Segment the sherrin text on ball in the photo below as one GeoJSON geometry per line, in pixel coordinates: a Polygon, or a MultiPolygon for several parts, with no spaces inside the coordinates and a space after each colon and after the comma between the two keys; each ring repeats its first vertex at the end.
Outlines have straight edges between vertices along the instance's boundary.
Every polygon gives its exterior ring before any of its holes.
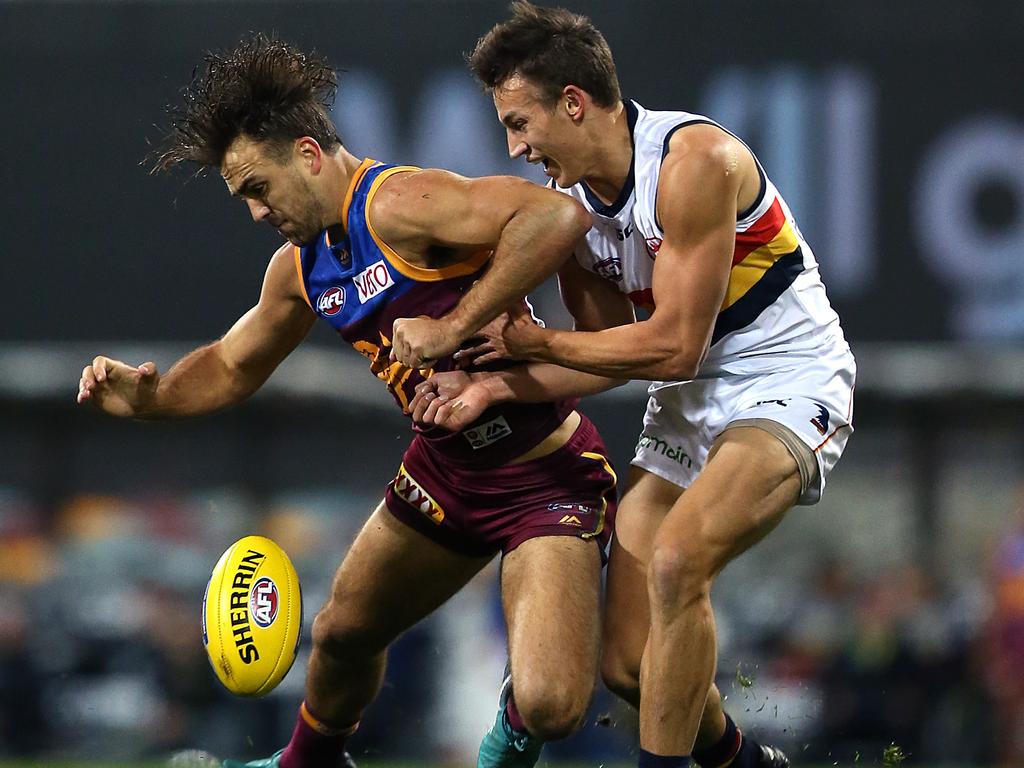
{"type": "Polygon", "coordinates": [[[258,697],[267,694],[284,678],[294,662],[301,633],[302,615],[301,591],[297,573],[285,552],[274,542],[262,536],[246,536],[233,544],[225,551],[214,568],[207,588],[203,606],[203,639],[210,662],[218,678],[226,688],[237,695],[258,697]]]}

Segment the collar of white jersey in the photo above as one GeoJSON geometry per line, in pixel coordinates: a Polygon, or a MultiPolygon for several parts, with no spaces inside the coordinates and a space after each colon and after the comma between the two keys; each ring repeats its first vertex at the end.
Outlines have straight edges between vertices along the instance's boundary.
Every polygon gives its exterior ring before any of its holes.
{"type": "Polygon", "coordinates": [[[620,212],[633,192],[634,186],[635,150],[634,130],[639,114],[640,105],[630,99],[624,99],[624,105],[627,116],[631,146],[631,162],[626,180],[616,199],[610,204],[606,204],[590,189],[585,180],[581,179],[579,183],[586,197],[588,203],[595,213],[607,217],[614,217],[620,212]]]}

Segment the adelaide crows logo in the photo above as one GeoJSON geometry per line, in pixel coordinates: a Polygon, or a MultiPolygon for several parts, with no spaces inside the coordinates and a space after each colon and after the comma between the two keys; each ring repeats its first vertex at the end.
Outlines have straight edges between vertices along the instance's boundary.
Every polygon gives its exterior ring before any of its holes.
{"type": "Polygon", "coordinates": [[[810,419],[810,423],[814,426],[821,435],[825,435],[828,430],[830,416],[826,408],[820,404],[816,404],[819,412],[814,418],[810,419]]]}
{"type": "Polygon", "coordinates": [[[594,272],[601,277],[607,280],[618,282],[622,280],[622,262],[618,256],[613,256],[597,261],[594,265],[594,272]]]}

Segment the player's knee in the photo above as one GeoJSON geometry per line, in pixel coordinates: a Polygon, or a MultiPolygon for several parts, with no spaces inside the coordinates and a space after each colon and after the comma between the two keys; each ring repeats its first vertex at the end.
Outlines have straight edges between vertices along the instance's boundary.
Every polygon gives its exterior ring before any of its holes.
{"type": "Polygon", "coordinates": [[[585,691],[578,686],[549,681],[545,684],[538,679],[538,685],[523,684],[517,680],[513,680],[515,705],[529,733],[536,738],[545,741],[553,741],[568,737],[578,729],[584,720],[591,692],[589,688],[585,691]]]}
{"type": "Polygon", "coordinates": [[[314,620],[311,634],[314,649],[334,655],[351,656],[362,652],[373,653],[381,650],[381,642],[372,628],[365,622],[343,609],[334,601],[330,601],[323,607],[314,620]]]}
{"type": "Polygon", "coordinates": [[[684,545],[674,542],[656,543],[648,570],[648,588],[652,611],[664,611],[700,600],[708,596],[714,569],[708,558],[700,553],[700,547],[691,542],[684,545]]]}

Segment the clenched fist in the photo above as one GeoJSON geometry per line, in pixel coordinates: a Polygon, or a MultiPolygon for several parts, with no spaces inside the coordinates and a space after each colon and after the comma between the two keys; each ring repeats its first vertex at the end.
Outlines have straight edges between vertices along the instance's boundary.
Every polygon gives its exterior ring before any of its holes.
{"type": "Polygon", "coordinates": [[[396,319],[393,324],[392,355],[398,362],[411,368],[422,368],[431,366],[436,360],[454,352],[462,341],[451,322],[444,319],[434,319],[426,317],[396,319]]]}

